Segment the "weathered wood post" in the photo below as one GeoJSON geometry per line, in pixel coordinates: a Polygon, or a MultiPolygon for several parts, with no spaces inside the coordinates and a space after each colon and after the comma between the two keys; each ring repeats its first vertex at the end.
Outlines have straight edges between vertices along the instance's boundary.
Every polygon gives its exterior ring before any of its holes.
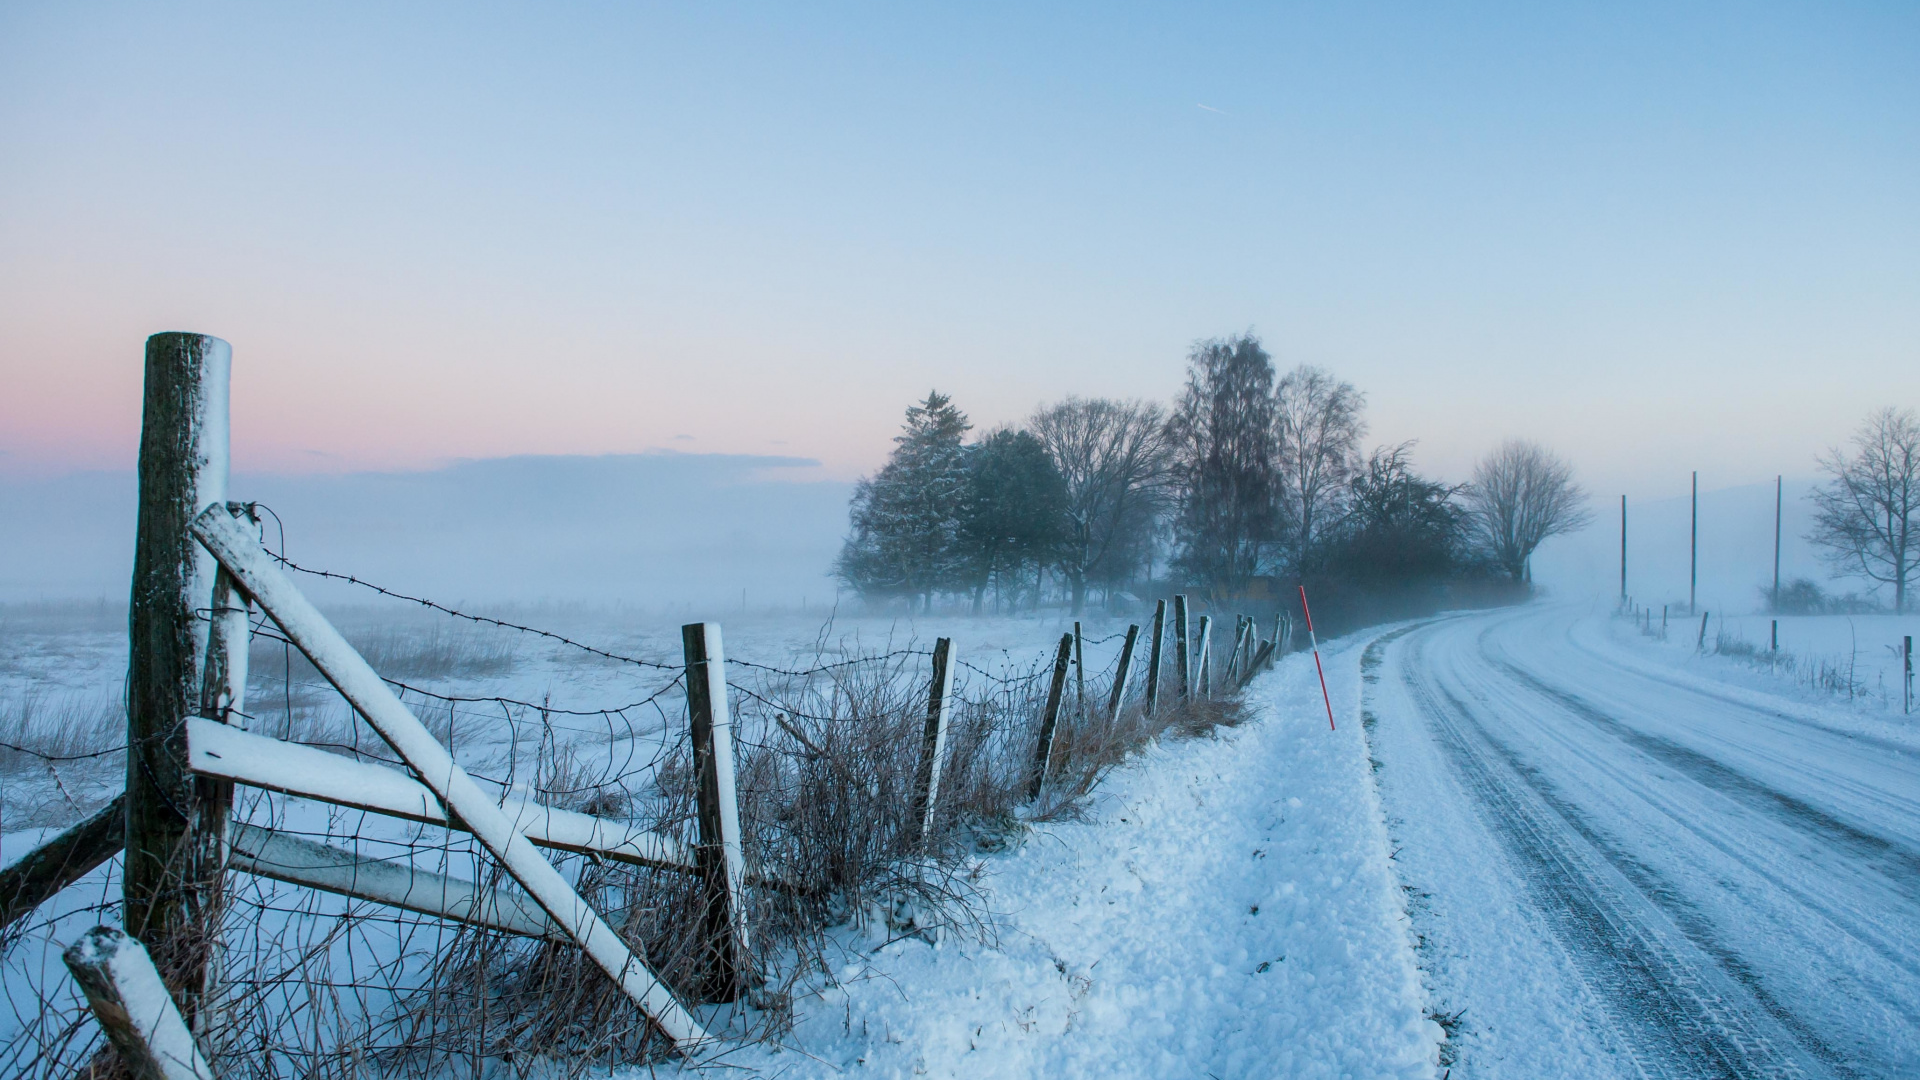
{"type": "Polygon", "coordinates": [[[1701,624],[1697,644],[1697,651],[1704,651],[1704,639],[1707,627],[1709,612],[1701,612],[1701,624]]]}
{"type": "Polygon", "coordinates": [[[1174,600],[1175,662],[1179,670],[1178,695],[1182,703],[1191,697],[1193,673],[1189,648],[1189,624],[1186,595],[1176,593],[1174,600]]]}
{"type": "Polygon", "coordinates": [[[1145,713],[1151,718],[1157,710],[1160,674],[1162,667],[1162,652],[1167,611],[1167,601],[1157,600],[1153,619],[1145,697],[1145,713]]]}
{"type": "Polygon", "coordinates": [[[1076,705],[1078,718],[1083,724],[1087,717],[1086,688],[1084,652],[1084,642],[1081,622],[1077,619],[1073,625],[1074,657],[1073,661],[1076,681],[1076,705]]]}
{"type": "Polygon", "coordinates": [[[217,927],[224,854],[222,841],[231,787],[197,780],[187,762],[186,721],[201,712],[209,634],[207,610],[216,583],[214,558],[191,537],[190,523],[204,508],[226,500],[229,464],[229,344],[201,334],[163,332],[147,339],[142,431],[138,462],[139,504],[129,613],[128,742],[126,796],[123,926],[147,948],[191,1025],[208,986],[210,944],[217,927]]]}
{"type": "Polygon", "coordinates": [[[709,1001],[734,1001],[745,987],[749,960],[749,943],[742,891],[744,860],[737,805],[731,717],[728,705],[722,636],[719,624],[697,623],[682,626],[694,769],[697,780],[697,815],[699,838],[695,856],[704,882],[703,952],[700,960],[702,997],[709,1001]]]}
{"type": "Polygon", "coordinates": [[[1210,615],[1202,615],[1200,619],[1197,638],[1196,683],[1199,696],[1204,698],[1210,696],[1210,635],[1212,619],[1210,615]]]}
{"type": "Polygon", "coordinates": [[[1131,672],[1134,652],[1140,628],[1139,624],[1130,624],[1126,633],[1113,686],[1110,695],[1107,715],[1110,720],[1118,718],[1131,672]]]}
{"type": "Polygon", "coordinates": [[[1904,695],[1903,714],[1910,714],[1912,709],[1914,694],[1913,638],[1911,634],[1903,637],[1904,665],[1904,695]]]}
{"type": "Polygon", "coordinates": [[[1028,799],[1038,798],[1051,766],[1057,724],[1073,642],[1073,634],[1064,634],[1057,649],[1049,691],[1035,753],[1029,785],[1028,799]]]}
{"type": "Polygon", "coordinates": [[[918,843],[923,848],[930,834],[936,811],[940,774],[943,767],[950,715],[949,702],[955,669],[951,638],[938,638],[935,644],[932,661],[932,675],[921,757],[915,781],[911,818],[919,823],[918,843]]]}
{"type": "Polygon", "coordinates": [[[214,1075],[148,954],[138,942],[115,928],[100,926],[90,930],[64,952],[64,960],[117,1054],[135,1080],[213,1080],[214,1075]]]}

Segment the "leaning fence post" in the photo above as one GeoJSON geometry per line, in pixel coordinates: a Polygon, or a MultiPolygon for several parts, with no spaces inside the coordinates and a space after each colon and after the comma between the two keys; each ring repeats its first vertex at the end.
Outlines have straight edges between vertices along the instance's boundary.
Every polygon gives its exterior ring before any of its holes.
{"type": "Polygon", "coordinates": [[[1707,628],[1708,612],[1702,612],[1701,623],[1697,645],[1697,651],[1704,651],[1704,638],[1707,628]]]}
{"type": "Polygon", "coordinates": [[[1175,659],[1179,672],[1178,695],[1183,702],[1191,697],[1193,673],[1189,648],[1189,624],[1186,595],[1177,593],[1174,598],[1175,659]]]}
{"type": "Polygon", "coordinates": [[[1109,700],[1108,719],[1114,719],[1119,716],[1132,666],[1133,656],[1140,628],[1138,624],[1130,624],[1126,634],[1109,700]]]}
{"type": "Polygon", "coordinates": [[[213,1080],[214,1076],[147,952],[138,942],[115,928],[99,926],[87,932],[64,952],[64,960],[120,1059],[136,1080],[213,1080]]]}
{"type": "Polygon", "coordinates": [[[705,884],[700,981],[703,999],[722,1002],[735,1000],[743,987],[748,961],[748,937],[742,893],[744,866],[736,791],[731,717],[728,704],[722,636],[719,624],[695,623],[682,626],[694,769],[698,783],[697,808],[699,839],[695,854],[705,884]]]}
{"type": "Polygon", "coordinates": [[[916,776],[912,806],[913,819],[919,822],[919,842],[923,847],[930,835],[936,811],[940,773],[943,765],[950,714],[948,706],[954,674],[954,662],[951,638],[938,638],[933,651],[932,674],[921,758],[916,776]]]}
{"type": "Polygon", "coordinates": [[[1157,600],[1153,619],[1145,699],[1145,713],[1151,718],[1157,711],[1164,631],[1167,612],[1167,601],[1157,600]]]}
{"type": "Polygon", "coordinates": [[[1059,713],[1074,635],[1064,634],[1058,647],[1030,779],[1028,797],[1033,799],[1038,797],[1050,769],[1059,713]]]}
{"type": "Polygon", "coordinates": [[[190,533],[190,524],[203,509],[226,500],[229,465],[229,344],[217,338],[192,333],[161,333],[146,340],[142,429],[138,463],[139,501],[129,614],[128,735],[122,924],[158,958],[191,1024],[209,980],[208,947],[219,901],[222,854],[217,838],[228,808],[217,792],[198,782],[187,761],[185,723],[200,712],[209,631],[202,614],[214,592],[215,562],[190,533]]]}

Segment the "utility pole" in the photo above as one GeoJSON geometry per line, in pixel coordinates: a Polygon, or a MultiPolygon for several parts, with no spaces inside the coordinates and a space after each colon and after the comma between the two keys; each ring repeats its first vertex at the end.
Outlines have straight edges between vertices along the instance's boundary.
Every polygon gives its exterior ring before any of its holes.
{"type": "Polygon", "coordinates": [[[1697,550],[1698,528],[1698,476],[1697,470],[1692,473],[1692,496],[1690,554],[1690,578],[1689,613],[1697,611],[1697,550]]]}
{"type": "Polygon", "coordinates": [[[1620,600],[1623,611],[1627,606],[1627,501],[1624,493],[1621,497],[1621,551],[1620,574],[1620,600]]]}
{"type": "Polygon", "coordinates": [[[1776,475],[1776,512],[1773,572],[1773,582],[1771,598],[1772,606],[1776,614],[1779,610],[1780,570],[1783,494],[1783,476],[1776,475]]]}

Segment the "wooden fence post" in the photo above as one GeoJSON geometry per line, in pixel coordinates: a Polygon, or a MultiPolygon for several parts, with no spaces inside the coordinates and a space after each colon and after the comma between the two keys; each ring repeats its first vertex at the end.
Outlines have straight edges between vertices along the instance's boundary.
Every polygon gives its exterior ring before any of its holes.
{"type": "Polygon", "coordinates": [[[123,1064],[136,1080],[213,1080],[213,1074],[147,952],[133,939],[117,929],[101,925],[89,931],[65,951],[64,960],[123,1064]]]}
{"type": "Polygon", "coordinates": [[[1131,672],[1133,656],[1140,628],[1139,624],[1130,624],[1125,637],[1109,702],[1108,716],[1110,720],[1118,718],[1124,699],[1125,692],[1131,672]]]}
{"type": "Polygon", "coordinates": [[[101,810],[0,870],[0,932],[119,852],[125,836],[126,813],[124,796],[116,796],[101,810]]]}
{"type": "Polygon", "coordinates": [[[703,999],[722,1003],[735,1000],[744,988],[748,971],[748,937],[742,891],[744,861],[738,816],[731,717],[728,705],[722,636],[719,624],[695,623],[682,626],[694,769],[697,780],[697,812],[699,840],[695,853],[706,886],[700,980],[703,999]]]}
{"type": "Polygon", "coordinates": [[[938,638],[935,644],[932,661],[932,676],[920,763],[916,775],[912,806],[913,818],[919,822],[918,843],[923,849],[930,834],[936,810],[940,775],[943,766],[950,715],[948,704],[955,672],[951,638],[938,638]]]}
{"type": "Polygon", "coordinates": [[[1210,615],[1202,615],[1199,624],[1197,642],[1196,674],[1195,679],[1198,695],[1204,698],[1210,696],[1210,635],[1212,619],[1210,615]]]}
{"type": "Polygon", "coordinates": [[[1704,637],[1706,632],[1709,613],[1703,612],[1701,616],[1701,623],[1697,645],[1697,651],[1704,651],[1704,637]]]}
{"type": "Polygon", "coordinates": [[[1189,624],[1186,595],[1176,593],[1174,600],[1175,661],[1179,671],[1178,694],[1182,703],[1191,697],[1193,673],[1189,648],[1189,624]]]}
{"type": "Polygon", "coordinates": [[[189,532],[200,511],[227,499],[230,347],[220,339],[192,333],[161,333],[146,340],[142,430],[138,463],[139,503],[129,612],[128,737],[122,923],[153,955],[191,1024],[209,978],[208,949],[217,923],[223,853],[219,840],[229,808],[217,785],[200,784],[186,761],[186,721],[200,712],[209,637],[208,621],[201,616],[214,593],[215,562],[189,532]]]}
{"type": "Polygon", "coordinates": [[[1164,631],[1167,612],[1167,602],[1163,599],[1157,601],[1153,618],[1145,699],[1145,713],[1151,718],[1157,711],[1164,631]]]}
{"type": "Polygon", "coordinates": [[[1086,688],[1084,650],[1084,642],[1081,622],[1077,620],[1073,623],[1074,657],[1073,661],[1076,681],[1076,705],[1078,718],[1082,723],[1087,719],[1086,688]]]}
{"type": "Polygon", "coordinates": [[[1058,647],[1030,779],[1028,798],[1034,799],[1038,797],[1050,769],[1059,713],[1074,635],[1064,634],[1058,647]]]}

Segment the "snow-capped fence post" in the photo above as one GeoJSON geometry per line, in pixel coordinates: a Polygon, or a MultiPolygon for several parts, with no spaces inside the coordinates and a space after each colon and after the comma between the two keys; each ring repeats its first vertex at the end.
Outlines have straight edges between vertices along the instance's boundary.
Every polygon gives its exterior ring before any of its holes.
{"type": "Polygon", "coordinates": [[[1195,680],[1198,695],[1203,698],[1209,697],[1211,689],[1210,678],[1210,635],[1212,620],[1210,615],[1201,615],[1197,638],[1197,654],[1195,680]]]}
{"type": "Polygon", "coordinates": [[[1167,611],[1167,600],[1157,600],[1152,625],[1152,634],[1149,652],[1149,660],[1145,693],[1145,714],[1151,718],[1157,711],[1164,634],[1167,611]]]}
{"type": "Polygon", "coordinates": [[[1124,640],[1112,689],[1109,698],[1107,714],[1109,719],[1114,719],[1119,716],[1132,667],[1135,648],[1140,629],[1139,624],[1130,624],[1124,640]]]}
{"type": "Polygon", "coordinates": [[[98,925],[66,949],[63,958],[122,1063],[136,1080],[213,1080],[214,1074],[196,1043],[146,950],[134,939],[112,927],[98,925]]]}
{"type": "Polygon", "coordinates": [[[1038,798],[1050,769],[1058,719],[1073,642],[1073,634],[1064,634],[1057,649],[1048,696],[1044,711],[1029,782],[1028,799],[1038,798]]]}
{"type": "Polygon", "coordinates": [[[1191,696],[1193,673],[1189,648],[1189,625],[1186,595],[1177,593],[1174,598],[1175,661],[1179,671],[1178,696],[1183,703],[1191,696]]]}
{"type": "Polygon", "coordinates": [[[119,852],[125,836],[125,796],[116,796],[101,810],[0,869],[0,932],[119,852]]]}
{"type": "Polygon", "coordinates": [[[937,805],[938,789],[950,720],[949,702],[955,669],[951,638],[938,638],[935,644],[932,660],[932,677],[920,760],[915,780],[911,817],[918,822],[918,842],[923,848],[930,835],[937,805]]]}
{"type": "Polygon", "coordinates": [[[226,500],[229,465],[229,345],[221,339],[194,333],[160,333],[146,342],[142,429],[138,460],[139,497],[129,616],[128,733],[122,924],[158,958],[191,1024],[207,984],[209,928],[218,906],[224,855],[219,841],[229,806],[221,785],[200,781],[187,764],[186,722],[201,711],[210,628],[201,615],[214,594],[216,563],[189,531],[199,513],[226,500]]]}
{"type": "Polygon", "coordinates": [[[682,626],[694,770],[697,780],[697,814],[699,839],[695,854],[705,881],[701,986],[706,1001],[733,1002],[744,988],[749,960],[748,937],[742,891],[744,860],[737,805],[731,717],[728,705],[722,637],[719,624],[697,623],[682,626]]]}

